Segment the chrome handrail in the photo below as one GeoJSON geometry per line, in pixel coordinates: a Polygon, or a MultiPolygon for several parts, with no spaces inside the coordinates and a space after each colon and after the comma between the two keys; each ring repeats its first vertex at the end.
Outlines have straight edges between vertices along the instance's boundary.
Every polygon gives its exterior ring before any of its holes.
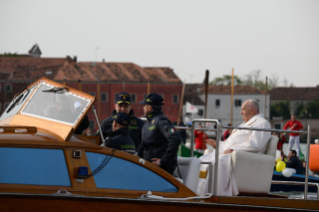
{"type": "Polygon", "coordinates": [[[192,129],[191,136],[191,157],[193,157],[193,153],[194,149],[193,150],[194,140],[194,131],[195,127],[194,127],[196,122],[212,122],[217,124],[217,128],[216,145],[215,156],[214,175],[214,186],[213,195],[216,196],[217,192],[217,185],[218,187],[217,178],[218,167],[219,155],[219,143],[220,137],[221,125],[218,119],[194,119],[192,122],[191,131],[192,129]]]}
{"type": "Polygon", "coordinates": [[[305,182],[304,197],[305,201],[307,199],[308,189],[308,185],[307,187],[308,183],[309,169],[309,162],[310,148],[310,144],[311,132],[310,125],[308,125],[308,129],[307,144],[307,154],[306,165],[305,169],[306,167],[305,178],[305,182]]]}
{"type": "MultiPolygon", "coordinates": [[[[317,183],[311,183],[313,182],[308,183],[295,181],[272,181],[271,184],[279,184],[294,185],[305,185],[307,184],[309,186],[317,186],[317,200],[319,200],[319,184],[317,183]]],[[[306,199],[305,196],[304,198],[306,199]]]]}
{"type": "Polygon", "coordinates": [[[209,165],[208,168],[208,176],[209,174],[208,183],[208,193],[212,193],[211,189],[212,185],[212,180],[211,182],[212,177],[212,173],[213,163],[211,162],[201,162],[201,164],[205,164],[209,165]]]}
{"type": "Polygon", "coordinates": [[[229,129],[250,130],[260,131],[279,132],[292,133],[307,134],[307,150],[306,155],[307,153],[306,166],[305,181],[304,186],[305,184],[304,193],[304,199],[307,200],[308,190],[308,186],[306,185],[311,185],[308,183],[309,167],[309,157],[310,149],[311,133],[311,129],[309,124],[307,130],[308,131],[300,131],[286,130],[274,129],[252,128],[239,127],[225,126],[221,126],[221,125],[218,119],[194,119],[192,122],[192,126],[190,127],[185,127],[175,126],[176,129],[188,129],[192,130],[191,135],[191,157],[193,157],[194,147],[193,148],[194,142],[194,130],[211,131],[215,131],[217,132],[216,137],[215,161],[214,172],[214,190],[213,195],[215,196],[217,192],[217,175],[218,165],[219,145],[220,137],[222,128],[229,129]],[[217,129],[209,128],[195,128],[194,125],[195,122],[216,122],[217,124],[217,129]]]}

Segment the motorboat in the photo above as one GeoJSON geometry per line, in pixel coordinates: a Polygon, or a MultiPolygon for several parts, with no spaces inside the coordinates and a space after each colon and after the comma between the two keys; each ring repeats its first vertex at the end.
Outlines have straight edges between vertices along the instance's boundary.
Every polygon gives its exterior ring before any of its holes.
{"type": "MultiPolygon", "coordinates": [[[[287,183],[288,184],[272,184],[271,187],[271,192],[303,192],[304,190],[304,185],[295,185],[287,183]]],[[[299,174],[292,174],[292,176],[288,177],[284,176],[281,172],[274,171],[273,174],[272,180],[274,181],[278,181],[297,182],[305,182],[305,175],[299,174]]],[[[319,184],[319,177],[312,176],[308,176],[308,182],[310,183],[319,184]]],[[[318,191],[318,187],[316,186],[308,186],[308,191],[311,192],[316,192],[318,191]]]]}
{"type": "MultiPolygon", "coordinates": [[[[304,211],[314,211],[319,210],[319,200],[289,199],[285,197],[266,193],[242,193],[234,197],[218,196],[215,191],[199,197],[193,190],[194,182],[186,182],[190,174],[197,176],[199,173],[193,172],[183,175],[183,183],[159,167],[150,162],[131,154],[99,145],[97,140],[92,139],[88,136],[83,136],[74,134],[86,114],[93,108],[95,97],[72,88],[45,78],[41,78],[22,90],[16,95],[0,117],[0,212],[7,212],[30,211],[34,212],[51,211],[86,211],[90,212],[115,211],[204,211],[287,211],[295,210],[304,211]],[[75,108],[75,102],[80,108],[75,108]]],[[[221,129],[218,123],[217,130],[221,129]]]]}

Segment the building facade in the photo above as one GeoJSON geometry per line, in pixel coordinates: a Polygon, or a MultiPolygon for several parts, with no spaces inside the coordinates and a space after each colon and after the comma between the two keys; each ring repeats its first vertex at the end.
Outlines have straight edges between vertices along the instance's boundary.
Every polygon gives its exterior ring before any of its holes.
{"type": "MultiPolygon", "coordinates": [[[[207,118],[214,119],[219,119],[223,126],[225,126],[231,122],[231,107],[233,104],[233,126],[237,126],[243,122],[241,114],[241,106],[243,102],[249,99],[256,99],[259,103],[259,107],[260,113],[265,114],[265,118],[269,120],[269,107],[270,99],[269,94],[266,95],[265,93],[259,90],[249,86],[235,86],[234,89],[233,102],[231,102],[231,86],[209,86],[207,105],[207,118]]],[[[197,104],[194,105],[200,109],[204,109],[201,111],[197,114],[193,115],[194,118],[204,118],[204,112],[205,108],[204,104],[205,98],[204,88],[199,85],[199,90],[194,89],[192,95],[198,95],[201,101],[196,101],[197,104]]],[[[186,115],[186,111],[184,109],[183,114],[186,115]]]]}
{"type": "MultiPolygon", "coordinates": [[[[76,57],[72,58],[68,56],[65,58],[41,58],[40,55],[34,53],[41,53],[37,46],[33,46],[28,55],[0,56],[0,114],[2,114],[15,95],[22,89],[39,78],[45,77],[51,80],[56,81],[90,94],[96,97],[95,107],[97,111],[100,122],[111,115],[115,104],[115,94],[125,91],[132,95],[132,107],[137,117],[143,117],[143,110],[139,102],[142,101],[148,92],[156,92],[162,95],[164,99],[163,111],[168,118],[173,121],[177,121],[178,117],[180,100],[182,89],[182,83],[172,69],[167,67],[141,67],[133,63],[86,62],[78,62],[76,57]]],[[[97,125],[93,111],[89,111],[88,116],[90,120],[90,127],[97,131],[97,125]]]]}

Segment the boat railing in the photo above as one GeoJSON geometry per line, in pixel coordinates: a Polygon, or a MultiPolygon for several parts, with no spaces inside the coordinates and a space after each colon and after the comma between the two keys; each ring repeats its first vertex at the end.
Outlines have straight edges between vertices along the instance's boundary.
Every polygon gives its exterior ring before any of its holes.
{"type": "Polygon", "coordinates": [[[217,119],[193,119],[192,122],[191,127],[184,127],[176,126],[175,125],[176,129],[180,129],[191,130],[191,144],[190,149],[191,153],[191,157],[193,157],[194,151],[194,137],[195,139],[194,132],[195,130],[210,131],[215,131],[216,133],[216,145],[215,152],[214,175],[214,184],[213,195],[216,196],[217,192],[217,185],[218,187],[217,179],[218,165],[219,157],[218,159],[219,153],[219,143],[221,136],[221,130],[224,129],[230,129],[249,130],[260,131],[277,132],[294,133],[305,134],[307,135],[307,139],[306,162],[305,179],[304,186],[305,184],[304,193],[304,199],[307,200],[308,190],[308,186],[309,164],[309,155],[310,149],[311,129],[309,124],[306,131],[300,131],[286,130],[274,129],[252,128],[239,127],[227,126],[222,126],[219,120],[217,119]],[[195,128],[195,123],[198,123],[196,122],[210,123],[214,123],[217,125],[216,126],[209,128],[195,128]]]}
{"type": "MultiPolygon", "coordinates": [[[[278,184],[293,185],[305,185],[305,182],[289,181],[272,181],[271,184],[278,184]]],[[[318,183],[314,183],[310,182],[309,184],[308,182],[308,186],[316,186],[317,188],[317,200],[319,200],[319,185],[318,183]]]]}
{"type": "Polygon", "coordinates": [[[212,187],[212,180],[211,180],[213,176],[212,177],[213,163],[211,162],[201,162],[201,164],[207,164],[208,166],[208,176],[209,174],[208,181],[208,193],[212,193],[211,189],[212,187]]]}

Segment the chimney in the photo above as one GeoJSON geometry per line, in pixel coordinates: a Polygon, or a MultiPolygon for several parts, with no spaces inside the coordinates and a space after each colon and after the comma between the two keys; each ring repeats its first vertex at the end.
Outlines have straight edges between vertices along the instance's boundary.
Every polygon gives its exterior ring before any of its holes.
{"type": "Polygon", "coordinates": [[[74,56],[73,60],[76,64],[77,62],[77,56],[74,56]]]}
{"type": "Polygon", "coordinates": [[[103,58],[102,62],[105,63],[105,59],[103,58]]]}

